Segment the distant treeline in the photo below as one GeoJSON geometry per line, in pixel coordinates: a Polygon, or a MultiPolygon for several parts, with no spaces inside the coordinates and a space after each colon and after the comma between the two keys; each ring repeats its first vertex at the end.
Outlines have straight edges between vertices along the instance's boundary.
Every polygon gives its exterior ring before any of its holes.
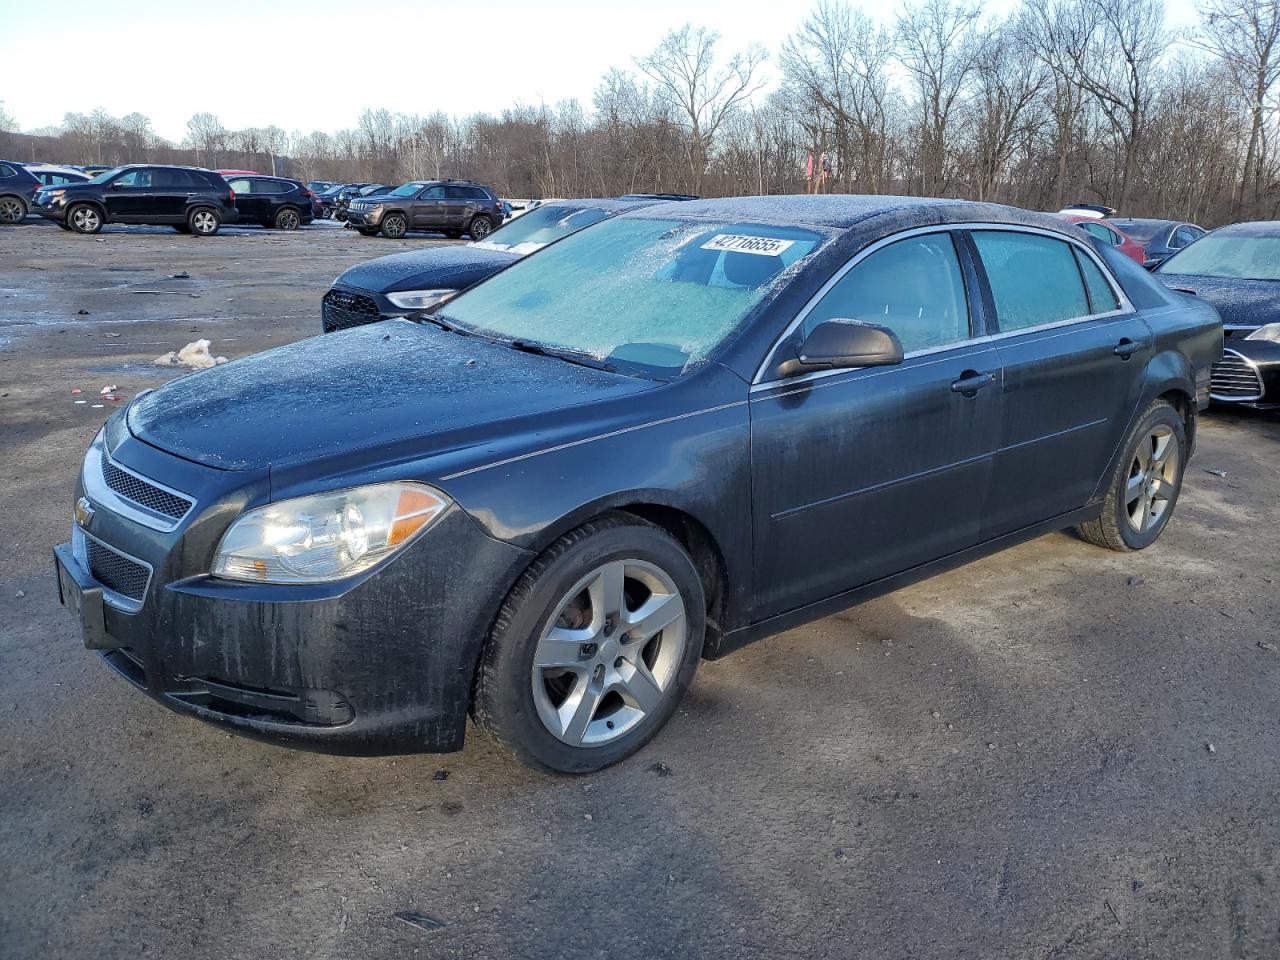
{"type": "Polygon", "coordinates": [[[395,183],[426,177],[464,176],[490,183],[500,194],[521,197],[612,195],[636,191],[675,191],[709,195],[805,192],[892,192],[982,199],[1048,209],[1074,201],[1103,202],[1132,215],[1160,215],[1210,223],[1280,217],[1280,0],[1204,0],[1195,29],[1175,32],[1167,26],[1163,0],[1049,0],[1026,3],[1003,19],[956,0],[906,0],[886,27],[838,0],[819,0],[797,31],[772,52],[759,47],[723,55],[713,29],[689,26],[671,32],[653,52],[603,76],[588,108],[576,100],[458,118],[366,109],[353,129],[305,134],[280,127],[228,130],[210,112],[193,115],[180,146],[157,137],[145,115],[67,114],[60,128],[18,133],[0,105],[0,157],[74,163],[176,162],[251,169],[302,178],[395,183]],[[784,81],[766,94],[762,89],[761,65],[772,57],[784,81]]]}

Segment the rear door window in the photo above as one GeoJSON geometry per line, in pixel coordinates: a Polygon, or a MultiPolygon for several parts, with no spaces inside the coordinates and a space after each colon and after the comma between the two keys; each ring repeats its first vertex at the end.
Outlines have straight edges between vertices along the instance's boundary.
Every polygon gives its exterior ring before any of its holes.
{"type": "Polygon", "coordinates": [[[857,320],[886,326],[898,336],[906,353],[962,342],[970,337],[969,309],[962,275],[951,233],[943,232],[902,239],[873,252],[846,273],[804,318],[804,335],[808,335],[821,321],[837,318],[857,320]]]}
{"type": "Polygon", "coordinates": [[[1097,314],[1119,310],[1121,305],[1118,297],[1098,266],[1090,257],[1077,250],[1076,255],[1085,282],[1092,313],[1097,314]]]}
{"type": "Polygon", "coordinates": [[[986,270],[1000,331],[1018,330],[1085,316],[1091,313],[1081,272],[1071,246],[1067,242],[1038,234],[993,230],[973,230],[972,237],[986,270]]]}

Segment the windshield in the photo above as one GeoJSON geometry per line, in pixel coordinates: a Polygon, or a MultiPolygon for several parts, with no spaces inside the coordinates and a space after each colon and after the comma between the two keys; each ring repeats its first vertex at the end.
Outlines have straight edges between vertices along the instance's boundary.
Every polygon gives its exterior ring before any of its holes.
{"type": "Polygon", "coordinates": [[[1162,231],[1167,231],[1170,226],[1169,222],[1154,220],[1113,220],[1112,223],[1127,236],[1143,244],[1148,244],[1162,231]]]}
{"type": "Polygon", "coordinates": [[[819,246],[824,236],[811,230],[751,223],[616,218],[576,234],[503,271],[448,303],[442,319],[493,338],[579,353],[622,369],[627,366],[673,376],[708,356],[773,288],[784,271],[819,246]]]}
{"type": "Polygon", "coordinates": [[[415,194],[428,184],[422,182],[410,182],[402,185],[390,191],[388,195],[398,197],[407,197],[415,194]]]}
{"type": "Polygon", "coordinates": [[[99,174],[87,182],[97,184],[101,184],[107,182],[124,168],[118,167],[99,174]]]}
{"type": "Polygon", "coordinates": [[[1215,235],[1211,234],[1201,238],[1163,263],[1158,269],[1158,273],[1221,278],[1235,278],[1280,281],[1280,236],[1215,235]]]}
{"type": "Polygon", "coordinates": [[[547,204],[506,224],[483,241],[473,245],[485,248],[529,253],[592,224],[608,218],[611,214],[598,208],[581,208],[547,204]]]}

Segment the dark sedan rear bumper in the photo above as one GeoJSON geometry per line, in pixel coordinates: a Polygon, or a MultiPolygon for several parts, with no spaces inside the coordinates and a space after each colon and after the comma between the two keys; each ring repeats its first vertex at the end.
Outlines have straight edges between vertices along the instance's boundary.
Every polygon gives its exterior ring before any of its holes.
{"type": "Polygon", "coordinates": [[[1247,407],[1255,409],[1280,409],[1280,343],[1266,340],[1251,340],[1240,337],[1230,337],[1225,341],[1223,359],[1214,365],[1211,386],[1211,399],[1216,404],[1247,407]]]}

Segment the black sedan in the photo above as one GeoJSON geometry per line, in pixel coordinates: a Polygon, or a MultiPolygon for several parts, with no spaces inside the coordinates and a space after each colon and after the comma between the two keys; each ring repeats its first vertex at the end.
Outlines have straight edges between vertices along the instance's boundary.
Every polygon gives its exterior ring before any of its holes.
{"type": "Polygon", "coordinates": [[[1225,344],[1224,356],[1214,367],[1210,393],[1215,403],[1256,408],[1280,408],[1280,222],[1234,224],[1211,232],[1193,246],[1165,261],[1154,274],[1168,286],[1207,301],[1218,310],[1224,322],[1225,344]]]}
{"type": "Polygon", "coordinates": [[[1206,234],[1206,230],[1194,224],[1180,221],[1142,218],[1109,218],[1107,222],[1144,247],[1146,267],[1153,268],[1206,234]]]}
{"type": "Polygon", "coordinates": [[[1221,348],[1221,324],[1212,307],[1169,291],[1143,270],[1055,218],[992,205],[915,198],[799,196],[666,203],[619,216],[568,237],[460,295],[423,322],[397,320],[300,342],[180,378],[140,397],[110,419],[89,450],[78,482],[71,542],[55,548],[62,601],[77,614],[86,643],[131,683],[172,709],[253,736],[336,753],[444,751],[461,747],[468,713],[527,763],[552,771],[595,771],[636,751],[671,718],[702,657],[716,659],[747,643],[1045,532],[1074,527],[1091,542],[1122,552],[1150,547],[1170,520],[1195,438],[1199,398],[1221,348]]]}
{"type": "Polygon", "coordinates": [[[436,307],[458,293],[550,243],[603,219],[658,202],[650,199],[627,200],[577,200],[546,204],[508,223],[484,239],[462,247],[434,247],[381,257],[352,267],[339,276],[322,299],[322,327],[327,332],[408,315],[436,307]]]}

